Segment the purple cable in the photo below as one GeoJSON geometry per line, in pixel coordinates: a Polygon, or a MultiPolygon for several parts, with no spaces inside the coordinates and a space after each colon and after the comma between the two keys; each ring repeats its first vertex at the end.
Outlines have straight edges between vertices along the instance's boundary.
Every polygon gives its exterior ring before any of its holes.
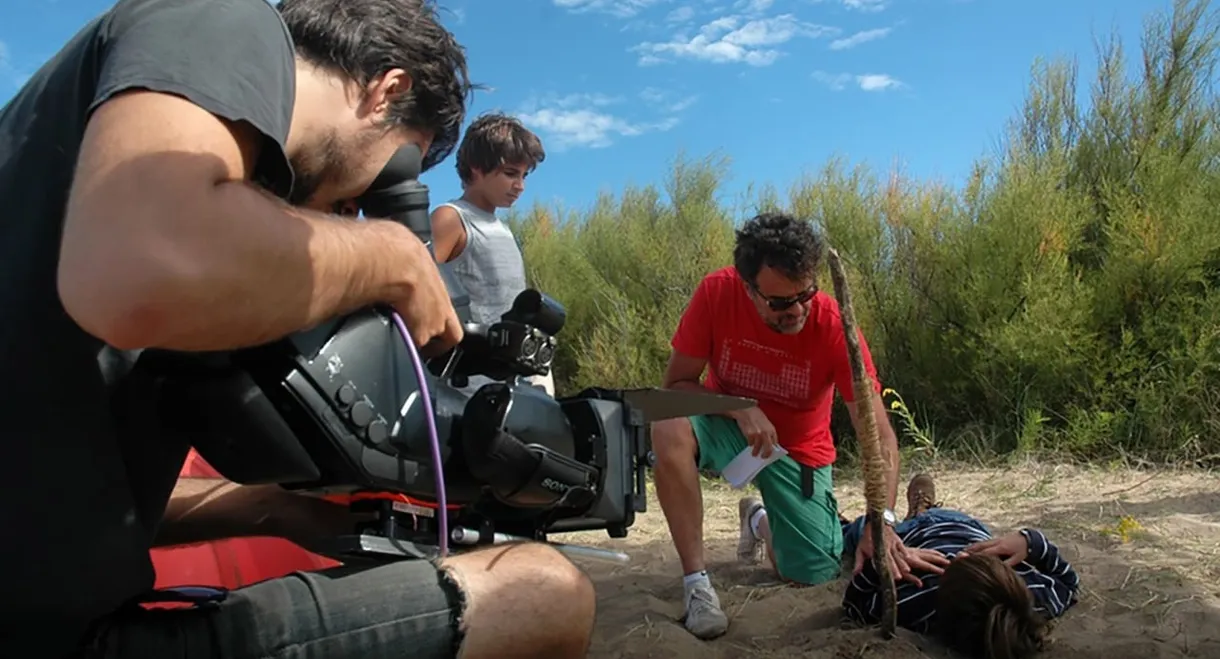
{"type": "Polygon", "coordinates": [[[392,312],[393,319],[411,355],[423,402],[432,452],[438,506],[437,511],[439,522],[439,551],[442,558],[448,555],[448,534],[447,505],[439,440],[431,398],[427,385],[423,363],[403,320],[397,312],[392,312]]]}

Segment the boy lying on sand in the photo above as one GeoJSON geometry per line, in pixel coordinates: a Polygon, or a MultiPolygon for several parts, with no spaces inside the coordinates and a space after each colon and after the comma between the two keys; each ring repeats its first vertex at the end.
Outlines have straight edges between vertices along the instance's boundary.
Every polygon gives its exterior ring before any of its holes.
{"type": "MultiPolygon", "coordinates": [[[[1057,548],[1038,530],[1026,529],[995,539],[983,523],[959,511],[943,508],[936,502],[933,478],[921,473],[913,478],[907,488],[908,514],[894,529],[908,549],[943,554],[944,573],[914,574],[897,584],[898,625],[916,632],[934,636],[951,648],[976,659],[1026,659],[1041,649],[1049,620],[1060,616],[1076,602],[1080,579],[1069,563],[1061,558],[1057,548]]],[[[854,622],[869,625],[879,624],[882,604],[877,573],[869,560],[858,563],[842,600],[845,615],[854,622]]],[[[763,503],[752,496],[740,501],[741,535],[738,557],[749,562],[756,558],[762,534],[751,525],[763,503]]],[[[844,536],[843,557],[852,557],[865,528],[863,515],[852,522],[840,517],[844,536]]]]}
{"type": "MultiPolygon", "coordinates": [[[[1070,564],[1060,556],[1058,549],[1040,531],[1027,528],[996,539],[983,523],[961,512],[940,507],[935,501],[935,487],[930,475],[916,475],[907,487],[908,516],[894,528],[907,547],[936,550],[952,560],[941,575],[920,575],[921,584],[903,581],[897,585],[898,625],[916,632],[932,635],[957,652],[981,659],[1025,659],[1041,649],[1049,620],[1060,616],[1077,601],[1079,577],[1070,564]]],[[[850,581],[843,598],[844,611],[851,620],[864,624],[878,624],[882,607],[875,569],[868,563],[850,581]]],[[[853,522],[843,520],[845,556],[851,556],[864,528],[863,516],[853,522]]]]}

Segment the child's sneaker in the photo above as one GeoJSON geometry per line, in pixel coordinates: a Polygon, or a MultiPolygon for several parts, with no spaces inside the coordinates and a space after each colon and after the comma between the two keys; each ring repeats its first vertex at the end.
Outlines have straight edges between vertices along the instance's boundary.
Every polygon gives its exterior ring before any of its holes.
{"type": "Polygon", "coordinates": [[[758,497],[744,497],[739,502],[739,515],[740,529],[739,542],[737,548],[737,556],[740,561],[750,564],[757,563],[760,559],[765,543],[755,536],[751,527],[752,516],[764,505],[758,497]]]}

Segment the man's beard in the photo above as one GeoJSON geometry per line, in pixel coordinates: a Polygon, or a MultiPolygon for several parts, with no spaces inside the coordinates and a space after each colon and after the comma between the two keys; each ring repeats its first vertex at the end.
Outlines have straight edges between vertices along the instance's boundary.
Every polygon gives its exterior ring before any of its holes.
{"type": "Polygon", "coordinates": [[[294,185],[286,201],[295,206],[307,206],[324,183],[339,180],[347,169],[351,154],[341,143],[334,131],[330,131],[311,148],[303,150],[289,160],[294,173],[294,185]]]}
{"type": "Polygon", "coordinates": [[[808,313],[785,314],[776,319],[764,318],[764,322],[774,331],[784,334],[794,334],[799,332],[803,327],[808,318],[808,313]],[[788,324],[783,324],[782,321],[788,321],[788,324]]]}

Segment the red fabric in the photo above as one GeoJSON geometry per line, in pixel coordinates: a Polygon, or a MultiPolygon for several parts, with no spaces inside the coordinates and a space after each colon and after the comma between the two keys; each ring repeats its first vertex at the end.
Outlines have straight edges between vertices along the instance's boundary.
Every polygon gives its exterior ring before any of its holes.
{"type": "MultiPolygon", "coordinates": [[[[707,275],[696,289],[670,343],[678,353],[709,361],[704,385],[720,393],[754,399],[776,429],[778,440],[794,460],[815,468],[834,463],[836,452],[829,428],[835,388],[848,403],[854,400],[851,369],[836,299],[821,291],[813,298],[810,315],[800,333],[789,335],[778,333],[764,323],[735,268],[730,266],[707,275]]],[[[862,335],[860,341],[865,366],[878,393],[882,390],[868,347],[862,335]]]]}
{"type": "MultiPolygon", "coordinates": [[[[233,589],[300,571],[312,571],[336,566],[340,563],[308,551],[287,540],[269,537],[254,537],[229,539],[194,545],[152,549],[151,556],[156,574],[155,588],[191,585],[221,587],[233,589]]],[[[219,474],[192,449],[180,472],[180,477],[209,478],[220,478],[219,474]]]]}

